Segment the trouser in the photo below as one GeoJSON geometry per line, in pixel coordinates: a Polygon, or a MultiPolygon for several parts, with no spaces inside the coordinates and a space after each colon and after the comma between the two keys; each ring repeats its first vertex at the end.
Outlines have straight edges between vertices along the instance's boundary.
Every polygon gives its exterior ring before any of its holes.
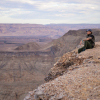
{"type": "Polygon", "coordinates": [[[90,49],[93,48],[92,44],[88,41],[84,41],[84,46],[82,48],[78,49],[78,53],[79,53],[86,50],[86,49],[90,49]]]}

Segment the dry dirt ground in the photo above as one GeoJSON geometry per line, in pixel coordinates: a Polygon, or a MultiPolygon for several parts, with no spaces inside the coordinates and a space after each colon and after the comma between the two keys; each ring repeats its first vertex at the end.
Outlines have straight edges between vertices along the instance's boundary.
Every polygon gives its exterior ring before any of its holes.
{"type": "Polygon", "coordinates": [[[36,89],[33,91],[29,92],[29,93],[25,98],[24,100],[100,100],[100,42],[97,42],[95,48],[91,49],[89,49],[79,54],[76,53],[77,49],[73,51],[63,55],[50,71],[50,74],[51,76],[56,75],[57,72],[62,73],[62,75],[60,74],[57,75],[59,76],[55,76],[53,80],[47,80],[50,81],[40,86],[36,89]],[[64,65],[69,64],[68,62],[68,60],[72,62],[73,60],[73,63],[70,63],[69,67],[64,65]],[[75,59],[76,56],[77,62],[75,59]],[[65,70],[62,70],[63,69],[65,70]]]}

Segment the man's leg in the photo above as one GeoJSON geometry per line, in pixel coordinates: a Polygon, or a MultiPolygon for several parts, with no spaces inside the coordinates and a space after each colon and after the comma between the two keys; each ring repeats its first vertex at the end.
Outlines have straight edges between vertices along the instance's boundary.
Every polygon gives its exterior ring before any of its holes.
{"type": "Polygon", "coordinates": [[[79,49],[78,48],[78,53],[79,53],[86,50],[87,49],[91,49],[92,47],[92,46],[88,41],[84,41],[84,47],[83,47],[79,49]]]}
{"type": "Polygon", "coordinates": [[[83,52],[81,51],[85,51],[85,47],[81,47],[83,48],[78,49],[78,53],[83,52]]]}
{"type": "Polygon", "coordinates": [[[84,44],[84,48],[87,49],[91,49],[92,47],[92,45],[87,41],[85,41],[84,44]]]}

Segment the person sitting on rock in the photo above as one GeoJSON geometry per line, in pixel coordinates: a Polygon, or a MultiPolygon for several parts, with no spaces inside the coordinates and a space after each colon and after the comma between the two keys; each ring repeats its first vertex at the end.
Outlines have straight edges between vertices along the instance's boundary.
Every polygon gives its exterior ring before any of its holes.
{"type": "Polygon", "coordinates": [[[80,46],[84,40],[84,46],[82,48],[78,49],[78,53],[82,53],[81,52],[86,50],[87,49],[92,49],[95,45],[95,38],[93,34],[92,36],[92,31],[93,30],[89,29],[86,31],[87,33],[86,39],[84,39],[80,42],[80,46]]]}

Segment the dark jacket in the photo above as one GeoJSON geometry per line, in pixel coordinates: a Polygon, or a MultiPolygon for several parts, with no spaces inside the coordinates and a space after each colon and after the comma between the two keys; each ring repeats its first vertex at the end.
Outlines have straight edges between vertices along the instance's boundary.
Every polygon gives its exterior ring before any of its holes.
{"type": "Polygon", "coordinates": [[[87,38],[92,37],[92,39],[88,40],[92,45],[94,48],[95,44],[95,39],[94,35],[90,34],[85,37],[87,38]]]}

